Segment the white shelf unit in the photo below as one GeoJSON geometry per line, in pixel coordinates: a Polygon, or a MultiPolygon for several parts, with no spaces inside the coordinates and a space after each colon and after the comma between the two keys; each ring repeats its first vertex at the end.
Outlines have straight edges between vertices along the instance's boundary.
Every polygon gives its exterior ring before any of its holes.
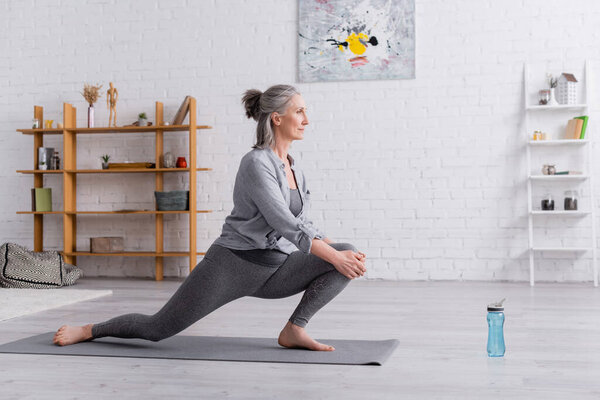
{"type": "Polygon", "coordinates": [[[525,100],[524,111],[524,137],[526,138],[527,168],[528,216],[530,285],[535,286],[535,258],[540,252],[555,253],[569,253],[578,254],[591,252],[591,258],[594,286],[598,287],[598,271],[596,258],[596,237],[593,177],[593,160],[591,134],[588,123],[584,139],[575,139],[531,140],[534,130],[531,125],[532,113],[541,118],[548,117],[548,113],[563,115],[565,122],[569,119],[582,114],[589,116],[590,70],[588,62],[585,62],[583,84],[580,84],[580,90],[584,90],[582,96],[585,100],[579,104],[569,105],[536,105],[530,104],[529,99],[532,93],[529,83],[529,66],[524,64],[524,96],[525,100]],[[534,245],[534,224],[538,218],[563,218],[565,217],[578,217],[570,221],[576,221],[582,218],[589,218],[590,240],[589,246],[579,247],[550,247],[534,245]],[[535,185],[540,183],[565,186],[570,188],[574,185],[587,185],[587,198],[589,202],[589,209],[573,211],[560,210],[546,211],[533,209],[533,190],[535,185]],[[539,175],[532,174],[532,151],[538,151],[550,148],[558,148],[565,152],[572,152],[582,148],[586,147],[583,151],[587,151],[586,159],[583,163],[584,173],[580,175],[541,175],[541,169],[539,175]]]}

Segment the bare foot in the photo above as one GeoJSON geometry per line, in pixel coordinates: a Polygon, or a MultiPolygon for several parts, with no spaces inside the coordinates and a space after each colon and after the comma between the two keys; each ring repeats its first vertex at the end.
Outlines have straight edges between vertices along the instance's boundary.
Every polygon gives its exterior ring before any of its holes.
{"type": "Polygon", "coordinates": [[[84,326],[72,326],[64,325],[58,329],[53,339],[53,343],[57,345],[64,346],[77,343],[83,341],[92,340],[92,328],[93,324],[89,324],[84,326]]]}
{"type": "Polygon", "coordinates": [[[335,351],[334,347],[320,343],[311,338],[302,327],[295,325],[288,321],[286,325],[279,335],[278,342],[281,346],[289,348],[303,348],[316,351],[335,351]]]}

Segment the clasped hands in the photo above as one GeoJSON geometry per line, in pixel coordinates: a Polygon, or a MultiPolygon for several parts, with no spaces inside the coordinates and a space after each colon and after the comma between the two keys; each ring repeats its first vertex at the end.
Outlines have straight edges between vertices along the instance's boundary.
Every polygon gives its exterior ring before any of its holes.
{"type": "Polygon", "coordinates": [[[333,264],[336,269],[343,275],[350,279],[354,279],[358,277],[363,276],[366,271],[365,263],[366,255],[360,251],[356,252],[349,250],[343,250],[338,252],[339,257],[337,261],[333,264]]]}

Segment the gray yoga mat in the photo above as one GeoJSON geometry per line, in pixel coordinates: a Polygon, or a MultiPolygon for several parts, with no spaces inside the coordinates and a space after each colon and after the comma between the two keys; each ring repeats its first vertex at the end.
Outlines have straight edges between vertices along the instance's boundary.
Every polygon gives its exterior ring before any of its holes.
{"type": "Polygon", "coordinates": [[[374,341],[325,339],[317,341],[334,346],[335,351],[331,352],[312,351],[299,349],[289,349],[279,346],[276,338],[221,337],[176,335],[158,342],[153,342],[140,339],[126,339],[106,337],[63,347],[51,343],[55,332],[49,332],[0,345],[0,353],[39,354],[82,356],[176,359],[267,362],[363,365],[381,365],[388,359],[399,343],[397,339],[374,341]]]}

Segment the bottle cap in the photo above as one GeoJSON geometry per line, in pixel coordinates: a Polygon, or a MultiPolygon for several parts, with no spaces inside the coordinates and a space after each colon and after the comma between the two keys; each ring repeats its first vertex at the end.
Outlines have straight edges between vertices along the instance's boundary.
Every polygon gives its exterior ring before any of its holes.
{"type": "Polygon", "coordinates": [[[487,310],[488,312],[492,311],[493,312],[505,311],[504,310],[503,302],[507,299],[503,298],[501,301],[489,304],[488,303],[487,310]]]}

